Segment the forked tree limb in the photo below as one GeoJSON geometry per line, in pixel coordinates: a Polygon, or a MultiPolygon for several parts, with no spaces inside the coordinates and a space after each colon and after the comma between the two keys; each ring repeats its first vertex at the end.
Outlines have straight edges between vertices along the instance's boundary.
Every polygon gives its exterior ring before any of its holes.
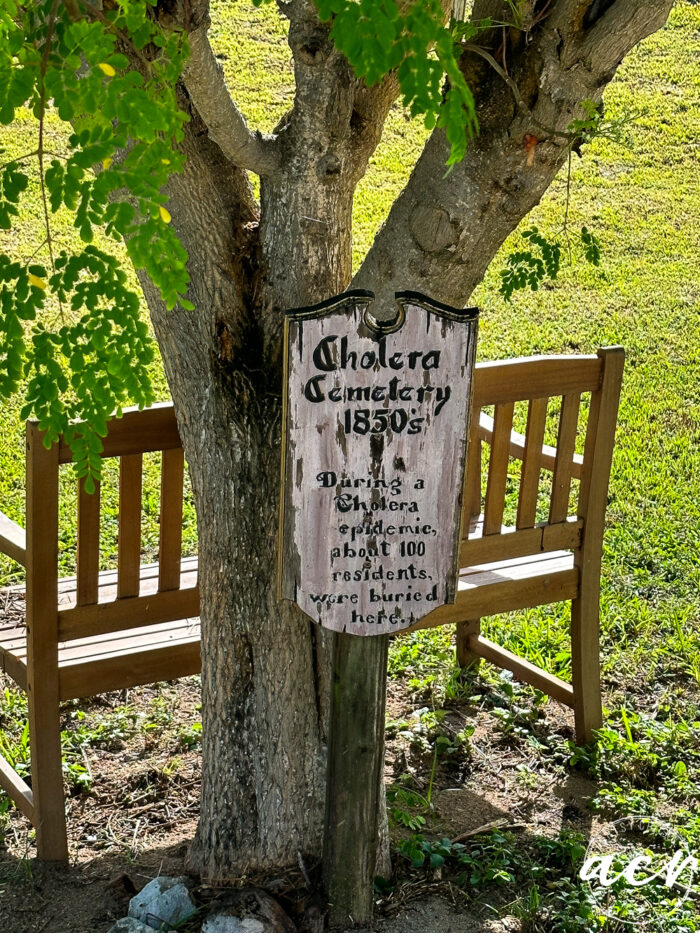
{"type": "Polygon", "coordinates": [[[206,126],[209,135],[234,166],[252,171],[261,176],[273,173],[279,165],[279,154],[274,137],[260,134],[250,130],[243,115],[229,93],[222,68],[215,56],[208,38],[209,21],[208,4],[199,4],[198,18],[188,33],[190,53],[183,76],[184,84],[196,109],[206,126]]]}

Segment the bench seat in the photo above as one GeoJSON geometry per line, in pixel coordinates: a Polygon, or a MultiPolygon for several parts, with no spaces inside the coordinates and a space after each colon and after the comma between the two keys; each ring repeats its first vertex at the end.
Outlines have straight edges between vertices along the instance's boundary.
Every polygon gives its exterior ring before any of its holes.
{"type": "MultiPolygon", "coordinates": [[[[574,565],[574,554],[566,551],[555,551],[477,565],[460,571],[456,604],[459,610],[463,610],[468,618],[494,614],[573,598],[576,594],[578,583],[578,571],[574,565]]],[[[454,617],[454,609],[450,609],[450,615],[454,617]]]]}
{"type": "MultiPolygon", "coordinates": [[[[201,670],[199,617],[184,614],[195,607],[198,599],[197,584],[197,557],[192,557],[181,560],[181,589],[172,591],[173,600],[182,605],[183,617],[136,628],[131,627],[58,642],[59,689],[61,701],[113,690],[152,683],[156,672],[160,680],[167,680],[197,673],[201,670]]],[[[116,600],[117,571],[104,571],[99,574],[98,605],[113,606],[121,612],[125,623],[129,617],[130,602],[143,607],[142,600],[158,596],[159,564],[141,566],[139,596],[116,600]]],[[[0,669],[9,675],[24,690],[27,686],[27,647],[26,628],[22,623],[3,627],[0,623],[0,669]]],[[[75,609],[77,602],[77,578],[73,576],[59,580],[58,597],[59,612],[75,609]]],[[[22,592],[23,587],[13,587],[12,592],[22,592]]]]}
{"type": "MultiPolygon", "coordinates": [[[[58,643],[59,697],[66,700],[153,682],[155,670],[160,679],[166,680],[197,673],[200,669],[200,624],[197,616],[178,619],[137,628],[128,628],[58,643]]],[[[524,600],[532,605],[573,598],[579,583],[572,552],[557,551],[486,563],[460,570],[456,605],[440,607],[420,622],[418,628],[443,624],[447,615],[453,620],[456,612],[467,619],[523,607],[524,600]]],[[[0,627],[0,668],[26,690],[27,649],[25,626],[0,627]]],[[[118,600],[119,610],[128,618],[130,600],[143,598],[157,592],[158,564],[142,566],[139,597],[118,600]]],[[[197,558],[187,558],[182,560],[181,589],[173,592],[185,602],[190,600],[197,578],[197,558]]],[[[116,594],[116,571],[100,572],[98,604],[114,605],[116,594]]],[[[76,607],[76,577],[59,580],[59,611],[76,607]]]]}

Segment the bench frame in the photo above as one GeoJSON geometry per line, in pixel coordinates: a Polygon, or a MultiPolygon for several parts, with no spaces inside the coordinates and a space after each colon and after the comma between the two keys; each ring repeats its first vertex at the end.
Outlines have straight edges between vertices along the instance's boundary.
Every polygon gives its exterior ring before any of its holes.
{"type": "Polygon", "coordinates": [[[456,653],[459,666],[467,668],[483,658],[574,709],[576,742],[588,744],[602,724],[599,646],[599,607],[601,564],[606,505],[625,355],[621,347],[608,347],[591,356],[536,357],[481,364],[476,366],[469,451],[462,502],[463,535],[460,556],[460,581],[468,582],[470,573],[482,568],[482,576],[503,574],[504,580],[465,591],[460,587],[455,605],[442,606],[419,622],[415,628],[456,623],[456,653]],[[571,600],[571,685],[481,635],[481,617],[567,600],[571,600]],[[522,461],[516,527],[502,527],[510,457],[522,461]],[[548,399],[562,396],[556,449],[543,444],[548,399]],[[534,522],[542,470],[553,473],[547,522],[534,522]],[[574,453],[581,393],[591,392],[583,455],[574,453]],[[527,429],[524,436],[512,430],[514,403],[528,401],[527,429]],[[482,445],[491,447],[485,494],[482,498],[482,445]],[[580,480],[576,514],[568,514],[572,479],[580,480]],[[485,415],[481,409],[494,404],[494,418],[485,415]]]}
{"type": "MultiPolygon", "coordinates": [[[[469,451],[462,501],[461,579],[455,604],[439,607],[414,628],[456,624],[456,657],[462,668],[484,658],[573,708],[578,743],[588,742],[602,722],[599,655],[599,591],[605,511],[624,358],[621,348],[600,349],[597,355],[529,358],[476,365],[469,451]],[[482,637],[479,623],[483,616],[560,601],[571,600],[572,681],[571,685],[482,637]],[[516,525],[510,528],[502,526],[510,458],[522,461],[516,525]],[[562,396],[557,448],[543,445],[548,401],[562,396]],[[552,471],[548,521],[534,522],[542,470],[552,471]],[[591,393],[583,456],[574,453],[580,398],[583,392],[591,393]],[[529,402],[526,435],[512,431],[514,404],[529,402]],[[482,514],[482,446],[491,448],[482,514]],[[568,514],[572,478],[580,481],[576,515],[568,514]],[[494,404],[493,419],[481,411],[494,404]]],[[[73,457],[63,440],[47,450],[36,422],[27,424],[26,532],[0,512],[0,550],[26,567],[26,654],[0,638],[0,665],[28,693],[32,788],[0,756],[0,784],[36,827],[39,858],[64,861],[68,856],[61,756],[59,703],[63,700],[197,673],[201,666],[198,632],[168,645],[154,638],[134,655],[111,650],[77,665],[61,666],[59,654],[78,638],[99,642],[114,632],[125,639],[148,625],[161,631],[199,614],[199,585],[182,588],[181,536],[183,491],[183,453],[172,404],[164,404],[143,411],[131,410],[109,424],[102,457],[121,457],[118,563],[111,601],[100,600],[99,547],[99,490],[88,496],[81,481],[78,496],[78,543],[74,606],[59,606],[58,553],[58,470],[73,457]],[[161,521],[157,584],[143,594],[140,546],[142,453],[162,450],[161,521]]]]}

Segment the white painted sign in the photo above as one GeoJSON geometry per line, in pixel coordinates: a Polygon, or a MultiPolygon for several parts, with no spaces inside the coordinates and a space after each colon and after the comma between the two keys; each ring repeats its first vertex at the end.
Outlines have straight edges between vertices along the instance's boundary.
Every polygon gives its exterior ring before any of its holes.
{"type": "Polygon", "coordinates": [[[393,322],[380,322],[371,293],[350,292],[315,307],[287,312],[285,323],[285,403],[280,542],[279,597],[294,600],[303,611],[326,628],[364,635],[391,633],[409,627],[441,605],[454,601],[458,566],[461,501],[477,328],[476,309],[456,310],[413,292],[397,293],[398,311],[393,322]]]}

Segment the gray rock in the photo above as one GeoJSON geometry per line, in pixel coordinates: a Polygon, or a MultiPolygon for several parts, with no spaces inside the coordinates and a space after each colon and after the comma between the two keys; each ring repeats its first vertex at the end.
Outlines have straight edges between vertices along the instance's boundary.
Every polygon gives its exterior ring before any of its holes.
{"type": "Polygon", "coordinates": [[[136,895],[131,899],[128,912],[129,917],[140,921],[152,929],[167,930],[180,924],[196,913],[196,908],[191,899],[183,878],[174,878],[162,876],[152,880],[136,895]]]}
{"type": "Polygon", "coordinates": [[[213,902],[202,927],[202,933],[296,933],[296,927],[276,900],[260,888],[245,888],[228,892],[213,902]]]}
{"type": "Polygon", "coordinates": [[[208,918],[203,925],[202,929],[202,933],[267,933],[265,925],[259,920],[251,917],[241,919],[225,914],[216,914],[208,918]]]}
{"type": "Polygon", "coordinates": [[[152,928],[147,926],[139,920],[129,917],[125,917],[116,922],[107,933],[151,933],[152,928]]]}

